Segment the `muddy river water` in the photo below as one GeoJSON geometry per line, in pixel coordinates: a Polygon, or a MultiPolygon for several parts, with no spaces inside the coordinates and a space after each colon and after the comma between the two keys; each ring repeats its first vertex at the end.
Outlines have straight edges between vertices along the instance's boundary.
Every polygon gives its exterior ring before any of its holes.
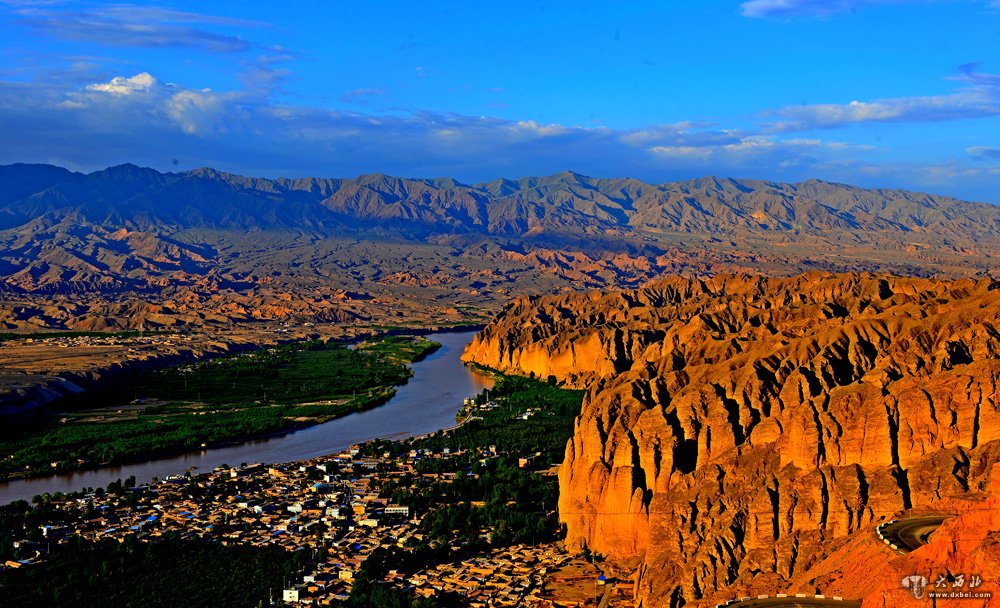
{"type": "Polygon", "coordinates": [[[395,439],[428,433],[452,426],[464,399],[492,386],[491,378],[467,368],[459,359],[464,348],[476,332],[433,333],[427,337],[440,343],[442,347],[423,360],[412,365],[413,376],[406,385],[397,387],[397,394],[382,406],[284,435],[131,464],[49,476],[0,482],[0,505],[19,499],[29,500],[36,494],[75,491],[87,487],[103,487],[116,480],[134,476],[140,482],[188,472],[205,472],[222,464],[261,463],[287,462],[312,458],[341,450],[353,444],[376,438],[395,439]]]}

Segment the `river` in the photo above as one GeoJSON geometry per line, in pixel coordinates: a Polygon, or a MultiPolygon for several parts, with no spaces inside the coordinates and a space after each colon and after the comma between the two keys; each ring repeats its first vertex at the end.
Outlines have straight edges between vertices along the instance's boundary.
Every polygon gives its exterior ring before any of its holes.
{"type": "Polygon", "coordinates": [[[452,426],[464,399],[492,386],[491,378],[468,368],[459,360],[464,348],[476,332],[433,333],[426,337],[441,343],[441,347],[422,361],[412,364],[413,376],[408,383],[397,388],[396,394],[382,406],[283,435],[132,464],[4,482],[0,482],[0,504],[21,499],[30,500],[32,496],[44,493],[77,491],[85,487],[103,487],[115,480],[135,476],[139,483],[188,471],[206,472],[222,464],[263,463],[287,462],[308,459],[339,451],[351,445],[376,438],[397,439],[428,433],[452,426]]]}

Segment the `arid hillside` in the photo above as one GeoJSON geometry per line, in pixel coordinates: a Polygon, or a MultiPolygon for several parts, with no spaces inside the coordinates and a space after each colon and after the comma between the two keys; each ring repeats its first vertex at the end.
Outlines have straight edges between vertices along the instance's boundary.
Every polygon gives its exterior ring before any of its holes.
{"type": "MultiPolygon", "coordinates": [[[[979,529],[960,544],[937,543],[903,559],[876,539],[873,528],[880,522],[909,512],[969,513],[964,521],[993,521],[976,510],[996,504],[996,476],[990,498],[991,468],[1000,458],[1000,283],[989,279],[945,281],[880,275],[810,273],[789,278],[722,276],[706,279],[666,278],[635,290],[521,298],[510,305],[468,347],[465,358],[504,371],[548,376],[589,389],[560,473],[560,517],[568,527],[568,544],[597,551],[619,567],[634,572],[637,595],[645,606],[709,605],[741,595],[807,592],[866,599],[866,606],[900,606],[898,579],[864,578],[869,567],[894,576],[907,567],[942,568],[968,565],[999,547],[996,528],[979,529]]],[[[961,534],[957,525],[944,526],[943,535],[961,534]]]]}
{"type": "Polygon", "coordinates": [[[569,172],[544,177],[466,185],[451,179],[408,179],[373,174],[350,179],[262,179],[222,173],[209,169],[167,174],[126,164],[85,175],[46,165],[0,166],[0,329],[206,326],[269,320],[352,322],[358,320],[426,319],[433,322],[475,320],[475,311],[495,311],[514,295],[594,288],[636,287],[667,273],[703,277],[725,272],[788,275],[814,269],[833,271],[886,271],[915,276],[982,277],[997,272],[1000,247],[1000,207],[898,190],[870,190],[816,181],[793,184],[712,178],[653,185],[632,179],[595,179],[569,172]]]}

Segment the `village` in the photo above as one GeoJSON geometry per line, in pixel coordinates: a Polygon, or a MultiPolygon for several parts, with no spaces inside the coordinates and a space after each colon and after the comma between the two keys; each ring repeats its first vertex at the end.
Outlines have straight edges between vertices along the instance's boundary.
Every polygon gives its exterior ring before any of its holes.
{"type": "MultiPolygon", "coordinates": [[[[69,515],[67,523],[42,525],[40,540],[22,540],[15,544],[22,554],[34,554],[24,559],[7,561],[3,568],[25,568],[44,562],[46,555],[75,536],[92,541],[135,537],[151,543],[166,537],[255,546],[277,546],[289,551],[309,551],[316,567],[274,591],[271,602],[295,606],[328,606],[347,600],[360,566],[376,549],[417,547],[425,540],[420,528],[424,513],[414,512],[406,505],[393,503],[378,490],[391,481],[412,475],[446,484],[454,480],[456,472],[420,473],[417,464],[432,462],[431,468],[446,469],[448,460],[471,456],[466,451],[413,449],[399,455],[390,454],[366,455],[360,445],[345,451],[310,461],[278,465],[246,464],[236,467],[222,466],[207,474],[178,476],[135,487],[123,485],[79,495],[45,497],[46,502],[69,515]]],[[[464,604],[474,608],[490,606],[575,606],[598,602],[606,582],[597,569],[564,551],[557,542],[522,544],[485,550],[472,558],[437,564],[412,574],[389,570],[384,583],[421,598],[445,594],[462,597],[464,604]],[[571,592],[554,595],[548,584],[561,585],[571,592]],[[576,575],[560,576],[560,569],[576,567],[576,575]]],[[[476,450],[474,457],[484,461],[498,456],[496,445],[476,450]]],[[[518,460],[521,468],[532,465],[531,457],[518,460]]],[[[481,529],[481,537],[488,540],[491,530],[481,529]]]]}
{"type": "Polygon", "coordinates": [[[79,545],[140,544],[151,547],[191,543],[288,555],[296,565],[269,581],[264,604],[291,606],[359,605],[374,589],[413,601],[414,606],[467,606],[471,608],[527,606],[540,608],[629,605],[633,584],[620,573],[605,572],[600,556],[563,547],[556,512],[558,461],[580,397],[534,380],[504,377],[494,388],[464,402],[458,425],[437,432],[395,441],[374,439],[325,456],[282,464],[223,464],[206,473],[190,472],[140,484],[133,478],[74,493],[36,496],[24,511],[33,523],[14,532],[14,550],[0,564],[0,569],[34,571],[79,545]]]}

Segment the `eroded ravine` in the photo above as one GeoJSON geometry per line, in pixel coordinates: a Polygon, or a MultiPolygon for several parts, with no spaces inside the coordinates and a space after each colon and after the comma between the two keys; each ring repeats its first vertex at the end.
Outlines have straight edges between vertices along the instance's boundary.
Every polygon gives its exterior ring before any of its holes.
{"type": "Polygon", "coordinates": [[[464,357],[503,371],[553,376],[571,385],[590,387],[560,472],[560,517],[567,526],[569,546],[590,548],[618,563],[639,566],[635,587],[644,606],[672,605],[722,596],[733,588],[774,590],[821,561],[839,541],[899,512],[946,497],[981,492],[989,487],[990,466],[1000,459],[1000,412],[996,390],[1000,371],[1000,285],[990,281],[949,281],[817,273],[786,279],[719,277],[705,281],[670,278],[633,291],[524,298],[514,303],[470,344],[464,357]]]}

